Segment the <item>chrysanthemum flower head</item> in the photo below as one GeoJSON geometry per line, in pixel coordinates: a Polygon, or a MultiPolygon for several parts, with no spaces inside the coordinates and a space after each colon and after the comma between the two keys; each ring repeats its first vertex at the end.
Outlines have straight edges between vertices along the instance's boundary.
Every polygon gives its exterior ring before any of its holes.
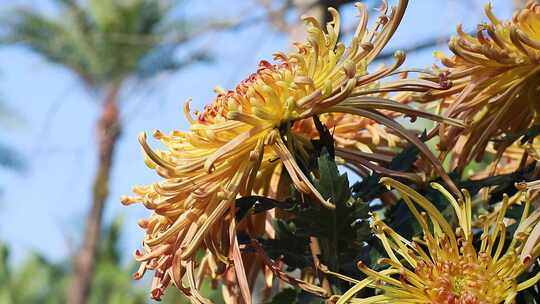
{"type": "Polygon", "coordinates": [[[516,295],[521,291],[535,284],[540,278],[540,273],[528,279],[522,279],[521,275],[525,274],[540,253],[540,245],[538,241],[540,211],[530,212],[531,204],[525,192],[520,192],[511,198],[506,195],[495,212],[480,219],[481,234],[478,238],[474,237],[471,198],[467,192],[463,191],[464,200],[456,199],[439,184],[432,184],[449,202],[455,212],[458,224],[455,230],[452,226],[429,200],[414,190],[390,178],[382,178],[384,184],[397,190],[422,229],[422,235],[411,240],[405,239],[376,216],[373,221],[373,228],[389,257],[378,260],[380,264],[387,266],[384,270],[376,271],[359,262],[359,269],[368,277],[361,281],[353,281],[356,285],[340,297],[338,303],[364,303],[467,304],[484,304],[515,303],[516,295]],[[520,203],[525,200],[523,213],[511,240],[507,241],[507,226],[506,212],[510,204],[520,203]],[[362,299],[351,299],[364,288],[376,288],[381,290],[380,294],[362,299]]]}
{"type": "MultiPolygon", "coordinates": [[[[280,179],[285,175],[300,192],[313,196],[327,208],[333,208],[332,202],[322,198],[296,161],[295,156],[308,157],[312,135],[308,129],[295,125],[319,115],[323,121],[330,121],[330,115],[343,121],[354,122],[352,116],[359,115],[391,128],[400,136],[417,144],[428,157],[434,158],[416,136],[376,109],[401,112],[413,116],[423,115],[438,120],[442,118],[416,110],[376,94],[412,90],[419,91],[445,87],[445,83],[403,79],[382,83],[378,80],[390,75],[403,63],[404,54],[398,51],[395,64],[370,74],[366,68],[388,41],[402,18],[407,2],[402,0],[396,8],[385,6],[373,29],[367,29],[367,9],[359,3],[360,23],[348,49],[338,41],[340,18],[335,9],[330,9],[333,18],[324,31],[313,17],[304,17],[308,33],[307,42],[296,44],[296,50],[287,55],[282,53],[275,54],[276,63],[262,61],[257,70],[233,90],[227,91],[219,89],[216,99],[202,111],[191,114],[188,102],[184,110],[191,127],[188,132],[174,131],[169,134],[156,131],[153,136],[167,148],[163,151],[150,149],[145,133],[139,139],[144,151],[146,163],[164,179],[154,184],[134,187],[135,197],[124,197],[123,204],[141,202],[155,213],[139,224],[146,232],[142,251],[137,251],[135,258],[142,263],[135,277],[140,278],[147,269],[154,270],[152,296],[158,300],[166,287],[173,283],[195,302],[203,302],[204,298],[197,291],[205,274],[214,279],[234,267],[234,272],[244,298],[249,297],[241,254],[236,237],[235,202],[238,197],[254,194],[276,197],[280,192],[280,179]],[[196,253],[205,251],[205,257],[201,263],[197,262],[196,253]]],[[[360,135],[343,125],[335,129],[346,130],[348,143],[359,143],[360,135]]],[[[393,137],[385,136],[391,142],[393,137]]]]}
{"type": "MultiPolygon", "coordinates": [[[[486,4],[485,12],[489,22],[479,25],[475,35],[468,35],[459,25],[457,37],[451,39],[449,47],[455,56],[448,57],[441,53],[435,53],[445,67],[443,71],[448,73],[448,77],[453,83],[452,89],[445,92],[436,92],[424,96],[428,101],[442,98],[449,117],[458,118],[469,124],[469,128],[461,129],[440,127],[441,148],[450,150],[455,147],[454,152],[460,156],[456,167],[461,169],[472,160],[481,158],[490,140],[496,138],[501,141],[504,135],[512,135],[521,134],[533,124],[537,124],[540,111],[540,103],[537,97],[540,91],[540,33],[538,29],[540,25],[540,4],[531,0],[524,9],[516,11],[512,19],[507,21],[500,20],[493,14],[491,3],[486,4]]],[[[498,149],[504,150],[511,142],[498,144],[498,149]]]]}

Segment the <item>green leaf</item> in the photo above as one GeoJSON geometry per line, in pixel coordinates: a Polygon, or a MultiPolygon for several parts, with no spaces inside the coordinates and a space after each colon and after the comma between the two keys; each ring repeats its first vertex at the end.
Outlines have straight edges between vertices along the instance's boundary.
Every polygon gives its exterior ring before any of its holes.
{"type": "Polygon", "coordinates": [[[321,122],[318,116],[313,116],[313,120],[316,128],[319,134],[319,140],[313,140],[314,147],[319,151],[327,151],[331,158],[335,158],[335,151],[333,135],[331,134],[329,129],[321,122]]]}
{"type": "Polygon", "coordinates": [[[320,178],[313,183],[317,189],[325,199],[330,199],[331,203],[335,205],[338,215],[342,215],[343,211],[346,210],[346,205],[351,195],[347,174],[340,174],[336,164],[333,160],[331,160],[328,154],[323,154],[318,159],[318,165],[320,178]]]}
{"type": "Polygon", "coordinates": [[[283,257],[287,264],[289,270],[293,270],[297,268],[303,269],[303,268],[314,265],[309,248],[309,238],[297,231],[295,223],[292,221],[277,220],[273,221],[273,226],[276,232],[277,237],[274,239],[261,239],[260,241],[261,245],[265,250],[269,257],[275,259],[279,257],[283,257]]]}
{"type": "Polygon", "coordinates": [[[335,210],[325,208],[321,209],[321,218],[325,220],[326,235],[319,240],[321,248],[323,260],[331,270],[336,271],[339,269],[339,233],[344,222],[341,220],[347,217],[347,203],[351,195],[349,187],[348,179],[346,174],[341,175],[338,170],[337,166],[334,161],[330,160],[328,154],[323,154],[318,158],[318,163],[320,178],[313,183],[317,189],[325,199],[329,199],[331,203],[335,206],[335,210]]]}

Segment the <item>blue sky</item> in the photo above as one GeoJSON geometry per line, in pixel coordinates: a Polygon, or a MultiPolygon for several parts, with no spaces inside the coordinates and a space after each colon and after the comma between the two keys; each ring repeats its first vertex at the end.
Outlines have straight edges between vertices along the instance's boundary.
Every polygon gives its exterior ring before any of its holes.
{"type": "MultiPolygon", "coordinates": [[[[0,239],[10,244],[15,261],[20,261],[31,251],[37,251],[54,260],[60,260],[76,248],[90,201],[90,188],[96,161],[94,135],[94,127],[98,112],[96,102],[67,70],[46,62],[39,57],[20,47],[0,47],[0,99],[23,117],[17,126],[8,130],[0,129],[0,141],[8,143],[19,151],[27,162],[27,169],[23,174],[0,170],[0,186],[4,191],[0,201],[0,239]]],[[[213,87],[219,85],[229,89],[254,70],[260,59],[271,59],[272,52],[288,50],[288,38],[273,30],[268,23],[262,23],[239,30],[208,35],[187,46],[191,48],[199,46],[209,47],[216,61],[210,64],[195,64],[176,73],[161,76],[145,86],[131,85],[125,89],[122,96],[124,129],[116,152],[105,218],[107,223],[116,216],[123,216],[125,229],[121,240],[127,256],[140,244],[142,232],[136,224],[137,220],[150,213],[139,205],[124,207],[119,202],[120,195],[129,194],[132,185],[149,183],[159,179],[143,163],[137,139],[139,131],[186,129],[187,125],[182,112],[183,101],[193,96],[192,108],[200,109],[213,98],[213,87]]],[[[429,37],[451,34],[458,23],[463,23],[466,30],[472,30],[477,22],[483,19],[483,0],[411,0],[403,22],[390,44],[390,48],[405,46],[429,37]]],[[[214,18],[234,18],[261,14],[254,1],[213,1],[186,1],[193,3],[179,8],[179,12],[195,20],[214,18]]],[[[5,14],[15,5],[31,5],[49,14],[54,8],[45,0],[18,0],[14,1],[0,1],[0,14],[5,14]]],[[[429,50],[409,55],[406,66],[429,67],[434,61],[429,50]]],[[[511,13],[511,0],[494,0],[495,13],[507,19],[511,13]]],[[[356,23],[355,10],[351,6],[342,12],[345,26],[356,23]]],[[[186,50],[179,50],[180,57],[186,50]]]]}

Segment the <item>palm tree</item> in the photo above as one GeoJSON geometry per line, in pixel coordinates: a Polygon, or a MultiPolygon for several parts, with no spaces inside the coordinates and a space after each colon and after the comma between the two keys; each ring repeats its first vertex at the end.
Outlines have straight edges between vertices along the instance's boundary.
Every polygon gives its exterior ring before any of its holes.
{"type": "MultiPolygon", "coordinates": [[[[187,33],[185,24],[171,17],[175,4],[158,0],[88,0],[84,5],[75,0],[53,0],[59,9],[60,14],[53,17],[46,16],[29,8],[16,8],[5,22],[5,34],[4,41],[21,44],[53,63],[63,66],[75,74],[80,80],[101,101],[97,104],[101,110],[96,126],[96,135],[98,158],[97,169],[93,184],[91,208],[87,219],[81,247],[74,261],[74,276],[68,297],[70,303],[78,304],[87,302],[95,265],[96,250],[99,239],[103,211],[108,194],[108,185],[115,148],[121,132],[121,122],[119,118],[119,98],[122,87],[129,80],[146,80],[162,71],[179,69],[182,65],[174,56],[174,49],[192,36],[187,33]]],[[[201,58],[198,53],[187,62],[201,58]]]]}

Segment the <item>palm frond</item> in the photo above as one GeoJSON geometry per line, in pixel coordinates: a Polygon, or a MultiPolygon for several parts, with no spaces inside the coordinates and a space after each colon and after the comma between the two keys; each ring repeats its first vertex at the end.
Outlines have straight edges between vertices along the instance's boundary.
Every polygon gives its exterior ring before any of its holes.
{"type": "Polygon", "coordinates": [[[175,65],[175,52],[163,52],[163,45],[173,49],[186,41],[181,39],[167,41],[167,37],[178,35],[179,29],[166,25],[172,22],[177,24],[183,22],[169,17],[173,7],[161,1],[142,0],[126,1],[104,0],[90,0],[87,6],[80,6],[76,0],[57,0],[61,11],[60,17],[50,17],[29,9],[16,9],[4,23],[6,29],[3,39],[4,43],[21,43],[53,63],[59,64],[73,71],[92,88],[97,89],[108,83],[132,77],[146,76],[150,73],[156,73],[181,67],[180,63],[175,65]],[[160,53],[164,68],[146,69],[144,63],[150,53],[160,53]]]}

